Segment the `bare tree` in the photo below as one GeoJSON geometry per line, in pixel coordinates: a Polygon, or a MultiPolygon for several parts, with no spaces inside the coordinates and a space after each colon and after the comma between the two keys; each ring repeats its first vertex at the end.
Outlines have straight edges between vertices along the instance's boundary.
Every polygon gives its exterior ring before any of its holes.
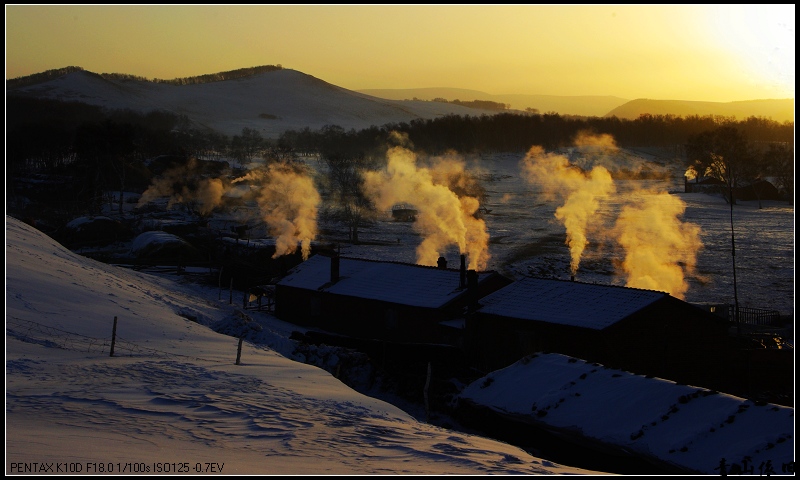
{"type": "Polygon", "coordinates": [[[326,190],[331,203],[332,218],[348,227],[348,239],[353,243],[359,243],[359,229],[370,221],[375,213],[375,208],[372,202],[363,192],[363,172],[372,168],[374,162],[363,155],[328,154],[321,158],[327,170],[326,180],[327,180],[326,190]]]}
{"type": "Polygon", "coordinates": [[[687,144],[687,156],[689,163],[688,167],[698,176],[709,176],[720,180],[726,184],[726,201],[736,204],[734,191],[744,184],[748,184],[759,174],[760,170],[755,164],[757,160],[752,148],[744,134],[733,126],[723,126],[711,131],[707,131],[689,137],[687,144]]]}
{"type": "Polygon", "coordinates": [[[793,198],[794,168],[794,158],[793,147],[787,143],[771,143],[764,153],[763,162],[768,170],[769,174],[776,178],[776,187],[781,191],[783,195],[789,198],[793,198]]]}

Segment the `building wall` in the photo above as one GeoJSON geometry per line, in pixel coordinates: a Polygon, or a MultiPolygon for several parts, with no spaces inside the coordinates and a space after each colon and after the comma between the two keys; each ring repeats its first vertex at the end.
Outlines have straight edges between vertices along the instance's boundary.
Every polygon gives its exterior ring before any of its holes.
{"type": "Polygon", "coordinates": [[[669,297],[604,330],[598,330],[541,322],[516,319],[494,315],[478,314],[468,322],[467,335],[471,356],[477,368],[488,371],[504,367],[531,353],[540,352],[556,352],[639,374],[657,376],[686,383],[690,381],[709,383],[716,382],[715,376],[724,370],[724,359],[730,347],[726,321],[669,297]]]}
{"type": "Polygon", "coordinates": [[[416,307],[360,298],[313,291],[278,285],[276,289],[276,316],[281,319],[293,323],[359,338],[373,338],[391,341],[421,343],[442,341],[442,328],[438,323],[457,316],[463,306],[456,304],[450,309],[439,309],[416,307]]]}

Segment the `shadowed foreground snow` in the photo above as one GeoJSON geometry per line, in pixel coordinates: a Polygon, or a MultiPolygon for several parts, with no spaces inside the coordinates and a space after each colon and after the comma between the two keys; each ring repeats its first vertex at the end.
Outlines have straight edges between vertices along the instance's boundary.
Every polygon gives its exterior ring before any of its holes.
{"type": "Polygon", "coordinates": [[[292,327],[278,321],[258,324],[260,344],[244,343],[240,365],[235,365],[237,339],[213,331],[206,325],[239,319],[242,315],[213,289],[102,264],[72,253],[35,229],[6,216],[6,473],[65,473],[388,474],[585,474],[594,473],[539,459],[512,445],[421,423],[397,407],[355,392],[325,371],[290,359],[293,344],[287,339],[292,327]],[[113,318],[118,317],[115,357],[109,356],[113,318]]]}

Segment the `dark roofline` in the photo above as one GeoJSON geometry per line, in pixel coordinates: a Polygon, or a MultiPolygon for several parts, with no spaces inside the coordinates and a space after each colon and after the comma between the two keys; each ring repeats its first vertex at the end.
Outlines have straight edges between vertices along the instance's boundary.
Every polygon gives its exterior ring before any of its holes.
{"type": "MultiPolygon", "coordinates": [[[[443,269],[437,266],[423,265],[413,263],[390,260],[369,259],[340,256],[338,257],[342,260],[351,260],[375,263],[392,264],[436,270],[441,270],[455,272],[460,272],[460,268],[450,268],[450,267],[443,269]]],[[[501,275],[495,270],[486,270],[482,271],[475,271],[480,275],[496,274],[501,275]]],[[[310,256],[320,255],[323,256],[330,257],[331,255],[324,252],[317,252],[310,256]]]]}
{"type": "Polygon", "coordinates": [[[577,280],[569,280],[554,278],[540,277],[525,275],[518,280],[529,279],[555,281],[567,283],[576,283],[580,284],[614,288],[629,290],[636,290],[644,292],[657,293],[663,294],[664,296],[673,297],[668,292],[632,287],[621,285],[605,284],[601,283],[585,282],[577,280]]]}

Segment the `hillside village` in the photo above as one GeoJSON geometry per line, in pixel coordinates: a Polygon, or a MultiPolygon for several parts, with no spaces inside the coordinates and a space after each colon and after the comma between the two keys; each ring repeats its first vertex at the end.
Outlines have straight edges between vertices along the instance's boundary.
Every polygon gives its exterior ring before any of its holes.
{"type": "MultiPolygon", "coordinates": [[[[539,278],[524,278],[513,282],[494,271],[480,272],[466,269],[462,258],[461,268],[448,268],[444,257],[437,267],[319,255],[302,262],[274,285],[275,316],[292,323],[358,339],[398,343],[444,345],[461,349],[465,361],[478,371],[487,372],[503,368],[525,356],[538,352],[558,353],[640,374],[663,378],[760,400],[793,405],[793,350],[781,344],[781,339],[754,334],[741,337],[730,319],[660,292],[618,286],[539,278]]],[[[748,327],[782,328],[780,317],[751,317],[748,327]]]]}
{"type": "MultiPolygon", "coordinates": [[[[558,374],[578,364],[590,371],[564,373],[564,385],[588,378],[608,384],[621,377],[652,381],[676,398],[692,399],[719,394],[742,410],[768,404],[781,414],[780,429],[763,442],[771,445],[792,438],[785,430],[786,416],[793,416],[794,392],[793,318],[781,317],[776,311],[714,303],[689,303],[665,292],[590,281],[523,274],[513,278],[496,270],[467,268],[465,256],[444,252],[434,267],[383,255],[353,256],[341,252],[343,241],[307,241],[306,250],[280,250],[279,241],[261,221],[248,223],[244,199],[233,200],[224,215],[193,212],[185,201],[186,214],[171,211],[173,198],[155,205],[135,205],[142,193],[107,192],[99,215],[78,216],[57,230],[29,215],[24,218],[80,253],[113,265],[153,272],[173,271],[179,278],[200,278],[242,307],[242,316],[265,314],[297,327],[291,340],[304,348],[340,347],[365,354],[376,367],[405,383],[405,390],[424,394],[434,408],[453,408],[455,399],[497,412],[506,420],[543,429],[554,428],[574,441],[586,441],[591,435],[545,421],[559,404],[550,391],[538,392],[525,411],[512,411],[475,393],[500,384],[501,372],[523,365],[558,374]],[[427,396],[432,369],[440,390],[427,396]],[[593,375],[602,364],[603,375],[593,375]]],[[[270,75],[273,104],[254,104],[248,100],[266,84],[264,77],[239,82],[239,88],[250,92],[229,105],[218,118],[198,109],[194,120],[234,135],[258,118],[263,132],[276,133],[283,128],[307,126],[307,114],[321,127],[342,119],[342,103],[350,104],[352,126],[370,126],[375,118],[401,120],[468,112],[459,105],[393,102],[358,96],[295,71],[276,71],[270,75]],[[296,106],[323,92],[326,100],[309,113],[296,106]]],[[[53,81],[78,98],[89,87],[93,101],[103,106],[130,105],[131,97],[120,84],[134,85],[134,80],[113,81],[79,71],[53,81]]],[[[218,97],[220,85],[202,84],[174,98],[175,88],[152,87],[159,93],[133,106],[144,109],[218,97]]],[[[754,184],[736,193],[743,200],[772,200],[780,198],[776,189],[754,184]]],[[[720,182],[683,180],[684,193],[725,193],[720,182]]],[[[663,467],[681,472],[709,472],[694,459],[690,462],[668,461],[663,467]]],[[[26,188],[41,189],[50,178],[26,175],[26,188]]],[[[591,442],[613,444],[614,451],[631,448],[624,441],[593,438],[591,442]]],[[[42,86],[27,88],[32,94],[59,93],[42,86]]],[[[322,366],[339,378],[343,364],[322,366]]],[[[27,204],[22,188],[14,196],[21,209],[27,204]]],[[[218,329],[245,337],[244,333],[228,326],[218,329]]],[[[375,241],[379,246],[394,247],[393,239],[375,241]]],[[[764,457],[761,444],[747,447],[764,457]]],[[[508,382],[525,382],[529,371],[508,382]]],[[[656,426],[641,425],[642,436],[656,426]]],[[[619,405],[628,399],[617,397],[610,401],[619,405]]],[[[416,221],[415,214],[401,220],[416,221]]]]}
{"type": "MultiPolygon", "coordinates": [[[[473,378],[470,382],[450,391],[457,404],[453,410],[470,426],[503,438],[510,431],[522,432],[525,446],[535,438],[549,443],[545,458],[595,469],[604,461],[611,472],[627,473],[715,474],[721,468],[731,472],[787,473],[793,466],[793,409],[752,397],[744,398],[695,383],[686,384],[645,373],[648,361],[665,359],[655,354],[629,371],[573,355],[556,353],[560,343],[576,350],[600,339],[604,325],[619,323],[618,330],[605,337],[612,341],[637,338],[624,318],[657,313],[659,303],[667,311],[698,315],[693,319],[705,325],[695,331],[709,341],[719,340],[721,319],[662,293],[564,280],[523,279],[512,283],[494,273],[447,267],[445,259],[436,267],[338,257],[330,252],[315,254],[290,269],[289,274],[261,292],[245,291],[244,303],[236,306],[232,289],[230,300],[201,285],[205,297],[182,305],[166,299],[166,309],[173,310],[182,339],[187,324],[247,340],[245,364],[265,345],[299,361],[318,365],[337,378],[346,379],[366,366],[352,363],[354,351],[365,351],[384,376],[396,369],[408,374],[427,366],[426,407],[430,382],[430,409],[440,409],[433,396],[440,394],[444,378],[473,378]],[[483,323],[478,312],[485,308],[486,319],[499,313],[537,325],[553,351],[532,353],[478,377],[474,369],[463,368],[477,360],[468,353],[504,353],[487,337],[477,350],[469,347],[471,322],[483,323]],[[213,304],[228,304],[240,313],[218,320],[207,310],[213,304]],[[574,324],[583,321],[585,343],[572,343],[563,335],[580,336],[574,324]],[[277,339],[275,332],[293,325],[292,338],[277,339]],[[298,324],[280,322],[279,317],[294,316],[298,324]],[[405,342],[396,341],[391,332],[405,333],[405,342]],[[536,311],[540,321],[524,320],[536,311]],[[419,343],[412,329],[427,339],[419,343]],[[331,316],[316,314],[330,307],[331,316]],[[559,332],[559,327],[573,327],[573,331],[559,332]],[[588,301],[576,300],[576,291],[588,301]]],[[[44,350],[74,349],[69,342],[58,349],[51,347],[74,337],[107,349],[107,340],[64,333],[63,320],[55,330],[35,322],[49,321],[19,302],[25,295],[13,294],[14,317],[8,328],[16,350],[18,340],[44,350]]],[[[16,219],[6,218],[13,237],[12,278],[23,278],[43,260],[48,265],[62,260],[60,255],[40,257],[38,262],[26,261],[30,254],[16,252],[29,243],[49,245],[82,269],[101,268],[99,263],[66,252],[63,247],[16,219]]],[[[81,295],[105,300],[103,314],[91,322],[105,325],[104,316],[127,303],[117,289],[122,282],[105,280],[81,295]]],[[[143,276],[173,278],[185,288],[203,277],[196,268],[178,271],[161,268],[143,276]]],[[[131,347],[131,319],[125,314],[125,341],[120,346],[120,356],[131,347]]],[[[174,321],[163,314],[142,317],[162,329],[174,321]]],[[[124,268],[103,266],[103,278],[113,275],[134,278],[124,268]]],[[[158,306],[169,292],[137,286],[132,291],[156,295],[158,306]]],[[[72,278],[61,267],[54,272],[35,271],[57,281],[72,278]]],[[[134,345],[132,361],[147,361],[148,351],[134,345]]],[[[510,332],[507,327],[482,325],[497,338],[510,332]]],[[[210,337],[203,346],[191,347],[191,355],[207,357],[210,337]]],[[[19,380],[27,371],[18,369],[27,359],[15,360],[12,378],[19,380]]],[[[678,347],[681,354],[699,353],[692,345],[678,347]]],[[[132,341],[141,343],[153,333],[140,332],[132,341]]],[[[597,349],[595,359],[610,358],[608,352],[597,349]]],[[[504,365],[511,355],[500,355],[496,365],[504,365]]],[[[92,389],[93,395],[105,395],[103,386],[92,389]]],[[[419,382],[414,385],[417,395],[424,390],[419,382]]],[[[185,353],[180,340],[172,346],[185,353]]],[[[168,409],[182,408],[173,402],[168,409]]]]}

